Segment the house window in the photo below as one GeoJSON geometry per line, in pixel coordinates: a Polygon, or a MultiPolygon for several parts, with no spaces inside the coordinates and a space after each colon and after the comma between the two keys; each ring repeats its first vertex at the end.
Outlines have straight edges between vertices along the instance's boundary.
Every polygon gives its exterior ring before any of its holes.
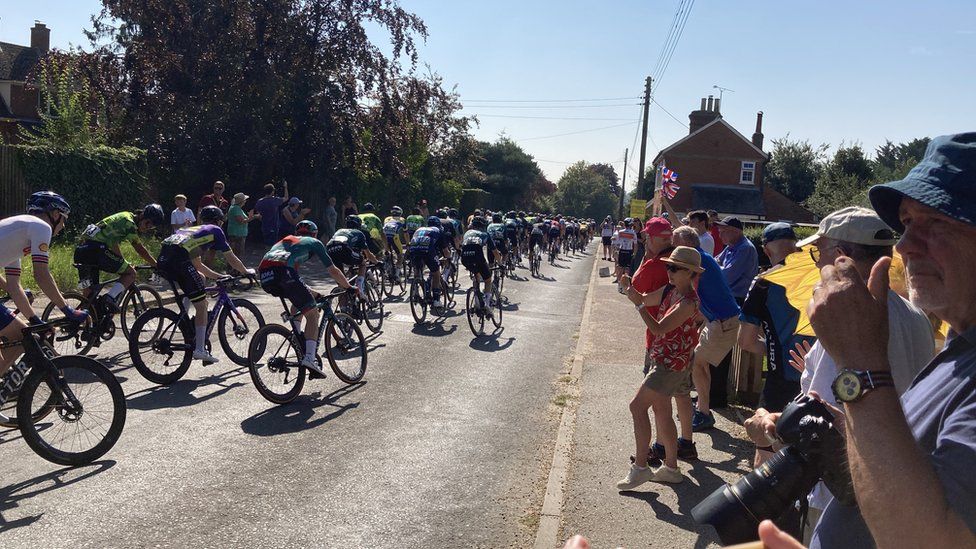
{"type": "Polygon", "coordinates": [[[754,185],[755,179],[756,163],[749,161],[741,161],[740,180],[740,184],[745,184],[754,185]]]}

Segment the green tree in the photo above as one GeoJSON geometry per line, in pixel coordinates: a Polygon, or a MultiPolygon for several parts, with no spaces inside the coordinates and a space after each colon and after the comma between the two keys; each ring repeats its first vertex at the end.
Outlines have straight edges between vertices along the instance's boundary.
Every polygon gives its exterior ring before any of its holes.
{"type": "Polygon", "coordinates": [[[916,163],[921,160],[930,141],[928,137],[916,138],[906,143],[895,144],[888,140],[883,144],[877,147],[875,158],[875,166],[889,170],[895,170],[907,163],[916,163]]]}
{"type": "Polygon", "coordinates": [[[58,150],[74,150],[104,144],[104,135],[95,124],[93,115],[85,100],[91,96],[84,80],[79,78],[76,62],[69,57],[53,56],[42,61],[32,78],[38,87],[42,100],[40,111],[41,124],[36,128],[20,127],[19,135],[24,144],[58,150]]]}
{"type": "Polygon", "coordinates": [[[846,146],[842,144],[831,159],[823,168],[815,183],[815,190],[804,202],[805,206],[819,216],[824,216],[843,207],[854,205],[869,205],[867,199],[867,190],[870,186],[874,175],[871,163],[865,156],[859,145],[846,146]]]}
{"type": "Polygon", "coordinates": [[[609,189],[612,194],[619,196],[621,191],[619,182],[619,178],[613,166],[607,163],[600,163],[596,164],[590,164],[588,167],[589,170],[602,177],[606,180],[609,189]]]}
{"type": "Polygon", "coordinates": [[[790,140],[788,135],[782,139],[772,140],[773,148],[770,159],[766,166],[765,180],[768,185],[796,202],[801,202],[808,198],[814,192],[817,180],[821,173],[826,155],[827,145],[823,144],[816,146],[811,145],[809,141],[790,140]]]}
{"type": "Polygon", "coordinates": [[[573,216],[600,219],[615,212],[617,207],[617,197],[613,195],[607,185],[604,177],[595,173],[585,162],[580,161],[567,169],[557,184],[557,190],[555,200],[558,211],[573,216]]]}
{"type": "Polygon", "coordinates": [[[551,189],[540,168],[533,158],[512,140],[503,137],[494,143],[481,143],[476,169],[469,182],[471,187],[483,189],[491,194],[490,202],[492,209],[528,208],[537,197],[551,189]]]}

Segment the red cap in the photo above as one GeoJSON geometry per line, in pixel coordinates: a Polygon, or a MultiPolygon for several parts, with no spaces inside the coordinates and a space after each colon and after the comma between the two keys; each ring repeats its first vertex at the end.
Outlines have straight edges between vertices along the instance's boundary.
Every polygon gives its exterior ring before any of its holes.
{"type": "Polygon", "coordinates": [[[645,224],[643,230],[649,237],[660,236],[671,236],[672,227],[668,220],[660,217],[654,217],[649,219],[645,224]]]}

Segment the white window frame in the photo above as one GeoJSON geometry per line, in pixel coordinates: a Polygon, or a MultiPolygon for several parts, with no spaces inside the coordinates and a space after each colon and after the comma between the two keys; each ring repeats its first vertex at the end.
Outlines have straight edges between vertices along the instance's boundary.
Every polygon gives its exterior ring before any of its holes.
{"type": "Polygon", "coordinates": [[[755,161],[741,161],[740,166],[740,179],[739,183],[745,185],[754,185],[755,183],[757,164],[755,161]],[[747,172],[752,173],[752,180],[746,180],[743,176],[747,172]],[[751,166],[747,168],[747,165],[751,165],[751,166]]]}

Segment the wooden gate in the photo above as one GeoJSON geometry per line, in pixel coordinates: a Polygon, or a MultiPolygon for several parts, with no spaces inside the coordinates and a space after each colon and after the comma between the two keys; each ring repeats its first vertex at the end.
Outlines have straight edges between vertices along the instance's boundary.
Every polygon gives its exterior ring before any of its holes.
{"type": "Polygon", "coordinates": [[[0,218],[23,213],[29,193],[29,186],[23,174],[18,152],[15,148],[0,144],[0,218]]]}

